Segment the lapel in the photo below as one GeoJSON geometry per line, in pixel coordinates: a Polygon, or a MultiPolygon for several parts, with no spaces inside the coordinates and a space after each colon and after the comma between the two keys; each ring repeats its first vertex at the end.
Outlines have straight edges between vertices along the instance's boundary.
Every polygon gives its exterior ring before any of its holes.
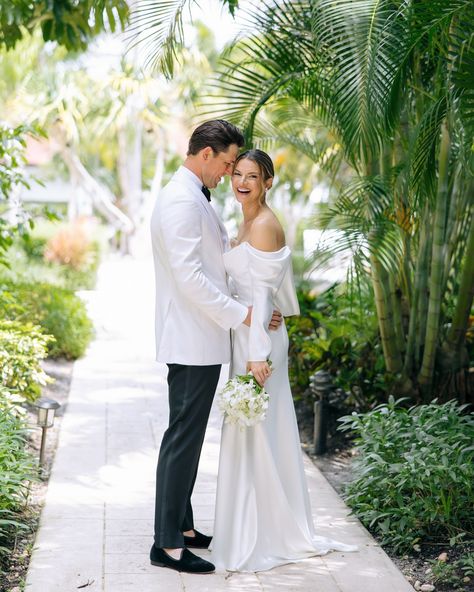
{"type": "Polygon", "coordinates": [[[188,190],[194,199],[199,205],[205,216],[214,230],[222,253],[225,252],[227,245],[227,232],[223,224],[211,204],[207,200],[201,190],[200,184],[195,182],[194,177],[185,167],[180,167],[174,176],[174,180],[180,184],[185,185],[188,190]]]}
{"type": "Polygon", "coordinates": [[[222,253],[226,252],[228,239],[227,236],[227,232],[224,225],[215,211],[211,204],[204,197],[205,201],[204,205],[206,211],[212,220],[215,229],[216,229],[222,253]]]}

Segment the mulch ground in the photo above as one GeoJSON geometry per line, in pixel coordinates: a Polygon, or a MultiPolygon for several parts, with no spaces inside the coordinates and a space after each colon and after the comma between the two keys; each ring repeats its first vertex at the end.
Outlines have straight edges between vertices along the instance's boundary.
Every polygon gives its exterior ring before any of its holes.
{"type": "MultiPolygon", "coordinates": [[[[11,541],[11,551],[0,563],[0,592],[19,592],[23,590],[29,563],[39,522],[40,513],[46,496],[48,480],[57,444],[58,436],[62,418],[67,407],[67,402],[72,376],[73,362],[61,359],[56,360],[44,360],[43,366],[48,375],[56,380],[52,383],[43,387],[42,396],[51,398],[59,402],[61,406],[56,413],[54,426],[47,430],[43,479],[31,484],[29,500],[23,519],[27,526],[27,530],[20,533],[16,539],[11,541]]],[[[41,429],[36,427],[36,414],[33,408],[28,411],[29,418],[28,423],[31,427],[29,438],[29,449],[35,457],[39,457],[41,438],[41,429]]]]}

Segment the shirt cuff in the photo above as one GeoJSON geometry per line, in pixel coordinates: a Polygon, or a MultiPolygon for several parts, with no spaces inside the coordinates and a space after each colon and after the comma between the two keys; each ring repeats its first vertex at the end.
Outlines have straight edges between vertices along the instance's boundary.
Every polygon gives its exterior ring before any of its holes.
{"type": "Polygon", "coordinates": [[[231,327],[231,329],[235,329],[241,325],[245,320],[247,316],[248,312],[248,307],[241,304],[235,301],[235,304],[242,310],[238,311],[240,312],[238,319],[231,327]]]}

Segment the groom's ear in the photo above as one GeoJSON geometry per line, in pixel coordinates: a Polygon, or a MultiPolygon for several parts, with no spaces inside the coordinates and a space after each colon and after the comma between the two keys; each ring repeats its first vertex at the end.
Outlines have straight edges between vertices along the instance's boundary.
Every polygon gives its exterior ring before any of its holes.
{"type": "Polygon", "coordinates": [[[207,161],[211,156],[213,152],[213,149],[209,146],[207,146],[200,151],[201,157],[202,155],[203,160],[207,161]]]}

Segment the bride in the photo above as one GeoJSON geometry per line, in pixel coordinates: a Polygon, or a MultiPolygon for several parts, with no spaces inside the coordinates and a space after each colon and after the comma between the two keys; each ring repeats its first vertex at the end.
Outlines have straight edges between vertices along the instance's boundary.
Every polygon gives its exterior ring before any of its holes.
{"type": "Polygon", "coordinates": [[[271,188],[274,175],[273,163],[265,152],[255,149],[243,153],[237,158],[232,176],[232,186],[237,200],[242,206],[244,220],[239,230],[236,245],[224,255],[226,270],[233,281],[237,298],[242,304],[253,305],[251,326],[240,325],[233,333],[232,375],[252,372],[271,397],[265,420],[255,426],[242,429],[235,424],[226,423],[223,428],[218,477],[214,537],[212,543],[212,560],[217,569],[236,571],[262,571],[280,565],[327,553],[331,550],[352,551],[355,547],[336,542],[315,534],[288,374],[288,338],[284,322],[277,331],[267,331],[273,309],[278,308],[284,316],[300,314],[293,282],[290,250],[285,244],[284,232],[278,220],[266,202],[266,193],[271,188]]]}

